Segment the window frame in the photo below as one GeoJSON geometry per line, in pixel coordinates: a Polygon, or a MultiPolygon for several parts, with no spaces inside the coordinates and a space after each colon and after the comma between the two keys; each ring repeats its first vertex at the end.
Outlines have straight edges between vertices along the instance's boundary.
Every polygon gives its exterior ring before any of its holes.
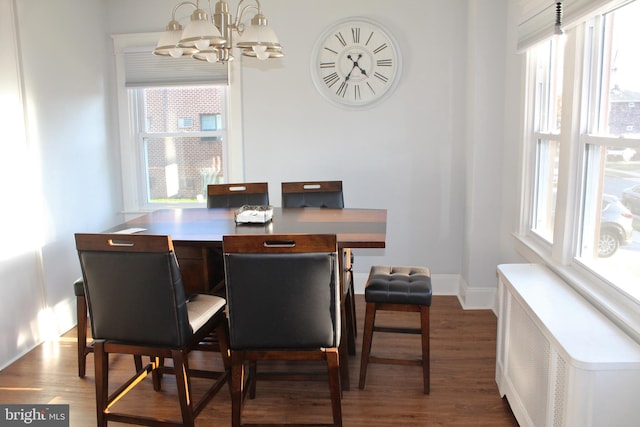
{"type": "MultiPolygon", "coordinates": [[[[127,221],[142,214],[162,208],[206,207],[206,200],[200,203],[158,204],[149,205],[146,201],[146,184],[141,169],[145,167],[143,158],[140,153],[140,143],[136,129],[140,118],[132,115],[133,102],[139,102],[130,94],[125,82],[125,51],[148,51],[150,56],[162,32],[115,34],[111,36],[114,48],[116,106],[118,121],[118,136],[120,148],[121,176],[123,206],[122,211],[127,221]]],[[[228,73],[229,83],[227,87],[226,112],[227,117],[225,166],[228,182],[239,182],[244,180],[244,159],[242,123],[242,107],[241,60],[228,63],[228,73]]]]}

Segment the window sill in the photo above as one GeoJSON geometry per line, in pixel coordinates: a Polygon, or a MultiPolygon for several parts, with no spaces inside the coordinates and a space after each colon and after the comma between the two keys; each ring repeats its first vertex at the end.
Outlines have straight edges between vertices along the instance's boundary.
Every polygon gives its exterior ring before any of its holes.
{"type": "Polygon", "coordinates": [[[559,263],[553,259],[549,250],[532,238],[515,233],[516,250],[528,261],[542,264],[546,266],[584,297],[594,306],[637,342],[640,343],[640,303],[636,300],[596,275],[586,268],[575,261],[568,265],[559,263]]]}

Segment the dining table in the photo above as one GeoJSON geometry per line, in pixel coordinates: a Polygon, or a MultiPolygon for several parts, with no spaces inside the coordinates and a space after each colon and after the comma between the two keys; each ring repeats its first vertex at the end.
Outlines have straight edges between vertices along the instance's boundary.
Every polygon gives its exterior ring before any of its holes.
{"type": "MultiPolygon", "coordinates": [[[[186,293],[216,293],[224,289],[224,266],[222,254],[223,236],[238,234],[335,234],[339,251],[347,256],[338,256],[342,295],[347,295],[346,274],[352,274],[350,251],[355,248],[385,248],[387,213],[386,209],[332,208],[285,208],[273,207],[273,218],[263,223],[236,223],[236,208],[188,208],[160,209],[137,217],[104,231],[108,233],[135,233],[171,236],[183,279],[186,293]]],[[[351,287],[352,318],[347,320],[351,325],[343,325],[343,339],[346,334],[348,343],[343,349],[348,349],[348,353],[355,354],[355,304],[351,287]]],[[[348,371],[346,366],[341,366],[343,373],[343,388],[349,389],[348,371]]],[[[347,364],[344,358],[341,365],[347,364]]]]}
{"type": "Polygon", "coordinates": [[[188,292],[209,292],[218,282],[220,271],[212,271],[219,267],[214,264],[217,260],[211,259],[221,251],[223,236],[237,234],[336,234],[339,250],[359,248],[384,248],[386,240],[386,227],[387,211],[383,209],[362,209],[344,208],[340,209],[318,208],[283,208],[273,207],[273,218],[265,223],[256,223],[240,224],[235,222],[235,208],[191,208],[161,209],[143,215],[110,228],[106,232],[170,235],[173,241],[183,277],[185,288],[188,292]]]}

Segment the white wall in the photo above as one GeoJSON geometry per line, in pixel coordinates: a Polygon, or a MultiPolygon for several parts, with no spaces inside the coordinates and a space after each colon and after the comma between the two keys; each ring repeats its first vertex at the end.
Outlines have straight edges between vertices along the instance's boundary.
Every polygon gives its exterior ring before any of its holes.
{"type": "Polygon", "coordinates": [[[16,176],[2,185],[28,192],[32,203],[22,204],[11,196],[3,201],[3,210],[13,209],[20,214],[9,226],[14,230],[23,230],[26,237],[32,229],[41,230],[37,247],[32,247],[33,256],[26,260],[26,255],[0,259],[0,331],[2,346],[0,350],[0,368],[31,349],[50,333],[59,334],[75,325],[75,300],[71,284],[80,273],[73,237],[73,232],[103,229],[122,221],[118,165],[115,161],[118,147],[111,136],[110,87],[111,50],[104,20],[107,5],[101,0],[58,0],[54,2],[15,0],[19,53],[15,66],[22,65],[20,74],[24,89],[23,96],[30,158],[23,171],[37,179],[36,185],[27,186],[21,176],[16,176]]]}
{"type": "Polygon", "coordinates": [[[368,257],[369,251],[357,251],[356,272],[366,273],[372,263],[429,265],[435,273],[460,273],[463,243],[464,197],[465,74],[466,29],[455,22],[465,22],[467,1],[400,1],[391,3],[382,1],[358,1],[298,2],[270,0],[263,6],[287,51],[281,68],[265,71],[256,67],[245,67],[243,74],[245,154],[247,176],[249,180],[269,177],[274,202],[280,202],[280,181],[339,178],[343,180],[347,206],[388,209],[387,249],[383,253],[368,257]],[[316,90],[309,75],[312,47],[324,30],[334,22],[349,16],[362,16],[381,22],[397,39],[403,58],[403,74],[395,92],[380,105],[363,111],[346,110],[329,103],[316,90]]]}
{"type": "MultiPolygon", "coordinates": [[[[243,123],[246,180],[268,180],[274,205],[280,202],[280,181],[342,178],[348,207],[388,208],[387,248],[383,250],[359,250],[356,259],[357,286],[361,289],[370,265],[381,263],[427,265],[433,272],[435,293],[458,293],[466,307],[491,307],[496,284],[495,265],[516,258],[510,239],[517,213],[518,139],[511,120],[518,120],[510,103],[519,101],[517,81],[521,66],[509,45],[511,26],[507,26],[507,0],[396,0],[327,0],[320,2],[293,0],[262,0],[264,12],[283,44],[286,56],[277,63],[245,63],[242,69],[243,123]],[[391,31],[399,43],[404,61],[402,79],[392,95],[378,106],[362,111],[344,110],[329,103],[315,90],[310,73],[311,51],[319,35],[335,21],[351,16],[361,16],[378,21],[391,31]]],[[[103,229],[120,221],[119,167],[111,53],[109,33],[161,31],[170,18],[175,0],[59,0],[55,2],[19,0],[19,18],[29,103],[35,113],[38,144],[43,148],[44,197],[46,201],[47,242],[43,248],[43,287],[48,307],[72,302],[71,283],[79,271],[72,238],[73,232],[103,229]],[[44,28],[57,36],[41,37],[44,28]]],[[[9,326],[0,324],[3,335],[9,326]]]]}

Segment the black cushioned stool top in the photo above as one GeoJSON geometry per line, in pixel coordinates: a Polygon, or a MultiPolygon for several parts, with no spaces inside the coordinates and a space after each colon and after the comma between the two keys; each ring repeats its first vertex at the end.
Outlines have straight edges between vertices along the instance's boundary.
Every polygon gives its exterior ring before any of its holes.
{"type": "Polygon", "coordinates": [[[375,303],[406,304],[431,306],[432,289],[429,269],[424,267],[384,266],[372,266],[365,290],[365,301],[375,303]]]}

